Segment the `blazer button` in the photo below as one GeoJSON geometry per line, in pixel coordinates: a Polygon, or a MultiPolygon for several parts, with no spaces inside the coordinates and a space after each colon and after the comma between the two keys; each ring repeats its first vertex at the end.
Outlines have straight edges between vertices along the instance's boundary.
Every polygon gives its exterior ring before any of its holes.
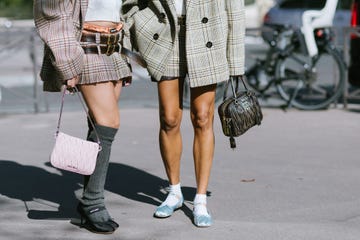
{"type": "Polygon", "coordinates": [[[208,23],[208,18],[205,17],[200,21],[205,24],[206,23],[208,23]]]}
{"type": "Polygon", "coordinates": [[[209,48],[211,48],[213,46],[212,41],[211,43],[210,41],[206,43],[206,47],[209,48]]]}
{"type": "Polygon", "coordinates": [[[160,39],[159,38],[159,34],[157,33],[153,35],[153,39],[156,40],[160,39]]]}
{"type": "Polygon", "coordinates": [[[165,13],[160,13],[159,18],[159,22],[161,23],[165,23],[165,19],[166,17],[165,13]]]}

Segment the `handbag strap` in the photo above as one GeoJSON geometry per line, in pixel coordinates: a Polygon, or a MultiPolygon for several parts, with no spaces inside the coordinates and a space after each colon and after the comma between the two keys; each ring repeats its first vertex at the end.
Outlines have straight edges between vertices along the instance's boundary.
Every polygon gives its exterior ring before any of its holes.
{"type": "MultiPolygon", "coordinates": [[[[247,77],[244,75],[240,75],[238,76],[230,76],[229,80],[228,80],[224,89],[223,100],[224,101],[227,99],[227,95],[229,84],[231,84],[232,92],[234,100],[235,98],[236,100],[237,96],[239,85],[239,78],[244,86],[245,92],[248,92],[249,90],[245,80],[243,80],[247,77]]],[[[261,117],[260,117],[258,112],[256,112],[256,120],[257,124],[260,124],[261,122],[261,117]]]]}
{"type": "Polygon", "coordinates": [[[239,78],[244,86],[245,92],[249,91],[244,79],[246,77],[243,75],[239,75],[241,76],[230,76],[229,80],[228,80],[224,89],[223,100],[224,102],[227,98],[227,94],[229,86],[230,83],[231,85],[232,93],[234,98],[236,99],[239,86],[239,78]]]}
{"type": "MultiPolygon", "coordinates": [[[[97,143],[99,144],[100,147],[100,139],[95,127],[95,125],[93,121],[88,112],[88,110],[85,105],[84,101],[80,95],[77,87],[75,85],[74,90],[75,88],[75,93],[78,97],[83,108],[91,125],[94,130],[97,139],[97,143]]],[[[62,115],[64,103],[65,95],[67,94],[67,90],[66,87],[63,87],[63,91],[61,101],[61,105],[60,110],[57,127],[55,136],[58,136],[58,134],[60,130],[60,126],[62,115]]]]}

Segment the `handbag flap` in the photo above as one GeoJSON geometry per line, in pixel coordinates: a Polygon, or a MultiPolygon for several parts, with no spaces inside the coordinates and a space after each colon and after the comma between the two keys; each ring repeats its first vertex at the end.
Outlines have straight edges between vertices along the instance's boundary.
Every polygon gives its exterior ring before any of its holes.
{"type": "Polygon", "coordinates": [[[96,161],[99,149],[99,144],[94,142],[89,141],[79,138],[71,136],[62,132],[59,132],[56,138],[55,144],[52,152],[50,157],[50,161],[53,166],[57,168],[81,174],[86,175],[91,175],[95,169],[96,161]]]}

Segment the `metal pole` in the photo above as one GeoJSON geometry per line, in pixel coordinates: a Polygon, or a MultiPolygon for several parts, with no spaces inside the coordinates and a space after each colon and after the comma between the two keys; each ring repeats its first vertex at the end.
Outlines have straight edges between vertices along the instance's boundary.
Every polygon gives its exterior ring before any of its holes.
{"type": "Polygon", "coordinates": [[[351,28],[344,28],[344,44],[344,48],[343,55],[346,66],[346,74],[344,87],[343,96],[343,100],[344,108],[347,109],[348,101],[347,103],[348,95],[348,71],[349,49],[348,44],[349,36],[352,31],[351,32],[351,28]]]}
{"type": "Polygon", "coordinates": [[[33,77],[34,81],[33,88],[34,109],[34,112],[37,113],[39,112],[39,106],[38,87],[37,66],[36,62],[36,58],[35,41],[34,31],[31,31],[30,36],[30,58],[32,62],[33,72],[33,77]]]}

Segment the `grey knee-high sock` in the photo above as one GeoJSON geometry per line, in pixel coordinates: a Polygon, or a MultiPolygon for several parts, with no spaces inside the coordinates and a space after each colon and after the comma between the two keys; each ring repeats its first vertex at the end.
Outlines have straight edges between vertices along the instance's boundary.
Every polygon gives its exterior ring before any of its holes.
{"type": "MultiPolygon", "coordinates": [[[[85,211],[88,210],[100,207],[105,207],[104,198],[104,188],[108,169],[111,150],[111,146],[118,129],[113,128],[99,125],[95,124],[95,128],[99,136],[101,144],[102,149],[99,153],[97,159],[95,170],[93,174],[89,176],[84,176],[84,189],[82,197],[80,200],[85,211]]],[[[111,218],[105,208],[104,210],[95,212],[94,214],[91,214],[91,219],[95,221],[106,221],[111,218]]],[[[95,131],[89,131],[88,141],[97,141],[95,131]]]]}

